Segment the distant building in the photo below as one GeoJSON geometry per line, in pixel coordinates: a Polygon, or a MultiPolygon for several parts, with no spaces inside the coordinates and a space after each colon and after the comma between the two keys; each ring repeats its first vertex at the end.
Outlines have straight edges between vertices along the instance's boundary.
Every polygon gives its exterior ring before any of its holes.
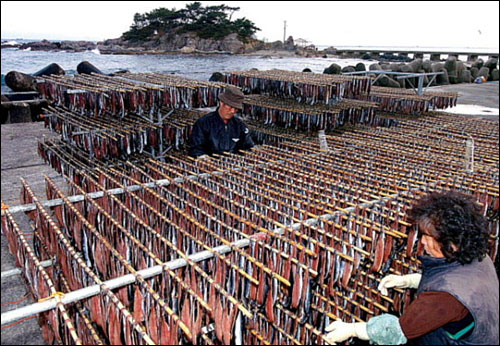
{"type": "Polygon", "coordinates": [[[304,48],[310,44],[311,42],[307,40],[300,38],[299,38],[295,40],[295,43],[298,47],[303,48],[304,48]]]}

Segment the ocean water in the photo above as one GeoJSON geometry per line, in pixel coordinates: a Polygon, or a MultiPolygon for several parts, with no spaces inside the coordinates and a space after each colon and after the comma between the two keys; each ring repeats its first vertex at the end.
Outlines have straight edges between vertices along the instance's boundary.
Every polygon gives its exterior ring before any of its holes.
{"type": "MultiPolygon", "coordinates": [[[[11,91],[5,84],[4,78],[7,73],[13,70],[29,74],[34,73],[52,63],[57,63],[65,70],[67,75],[75,74],[77,66],[81,61],[88,61],[105,73],[110,73],[125,69],[135,73],[146,72],[172,73],[195,79],[208,80],[213,72],[223,72],[256,68],[260,70],[279,69],[294,71],[301,71],[306,67],[317,73],[321,73],[334,62],[343,67],[350,65],[354,66],[359,62],[363,62],[366,66],[377,61],[371,60],[328,58],[274,57],[231,55],[209,56],[179,55],[101,55],[98,50],[77,53],[71,52],[53,52],[22,50],[11,48],[1,49],[1,81],[2,93],[11,91]]],[[[408,50],[480,52],[488,53],[498,52],[498,48],[479,48],[467,47],[463,48],[451,47],[446,48],[430,47],[378,47],[338,46],[337,49],[382,49],[395,50],[404,48],[408,50]]],[[[15,39],[2,39],[3,42],[12,41],[19,43],[31,42],[37,40],[15,39]]],[[[461,60],[465,61],[467,56],[459,56],[461,60]]],[[[423,59],[429,59],[430,55],[426,54],[423,59]]],[[[328,46],[318,46],[320,50],[328,46]]],[[[481,57],[487,60],[487,55],[481,57]]],[[[441,57],[446,59],[446,54],[441,57]]]]}
{"type": "Polygon", "coordinates": [[[83,61],[88,61],[105,73],[110,73],[125,69],[135,73],[153,72],[170,73],[201,80],[208,80],[213,72],[223,72],[256,68],[260,70],[279,69],[294,71],[301,71],[305,68],[310,68],[313,72],[320,73],[334,62],[342,66],[355,65],[359,62],[363,62],[367,65],[375,61],[352,59],[320,58],[286,57],[281,58],[272,57],[232,55],[208,56],[180,55],[100,55],[98,51],[89,51],[77,53],[71,52],[50,52],[21,50],[9,48],[1,50],[2,93],[11,91],[4,83],[4,75],[13,70],[29,74],[34,73],[52,63],[57,63],[65,70],[67,75],[75,74],[78,64],[83,61]]]}

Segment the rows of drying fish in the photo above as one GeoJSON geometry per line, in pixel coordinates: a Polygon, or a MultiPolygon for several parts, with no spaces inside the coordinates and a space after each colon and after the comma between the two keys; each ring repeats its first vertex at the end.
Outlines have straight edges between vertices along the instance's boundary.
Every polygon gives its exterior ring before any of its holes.
{"type": "Polygon", "coordinates": [[[148,153],[152,156],[172,148],[178,150],[185,147],[191,133],[194,123],[204,112],[196,110],[174,109],[161,108],[164,115],[162,122],[153,123],[133,113],[128,113],[121,119],[108,115],[95,118],[84,116],[76,112],[63,107],[48,107],[44,113],[45,126],[57,133],[61,133],[61,139],[65,142],[88,153],[90,157],[99,160],[108,160],[112,158],[120,158],[125,159],[134,154],[148,153]]]}
{"type": "MultiPolygon", "coordinates": [[[[402,313],[412,297],[408,291],[395,290],[386,298],[376,290],[379,279],[388,273],[403,274],[419,270],[416,255],[422,251],[417,229],[406,221],[406,210],[412,202],[426,191],[457,189],[476,196],[489,220],[491,235],[491,257],[495,259],[498,246],[499,175],[498,162],[498,123],[434,114],[420,121],[403,120],[394,128],[360,128],[326,137],[330,151],[321,150],[317,141],[282,141],[275,147],[267,146],[241,155],[227,155],[200,161],[177,155],[169,155],[164,163],[152,160],[114,162],[114,166],[89,167],[85,173],[72,154],[52,148],[52,161],[61,164],[61,171],[70,176],[71,194],[82,194],[130,185],[142,185],[142,190],[92,199],[88,194],[83,202],[54,207],[53,215],[39,204],[32,214],[40,236],[35,243],[35,252],[40,259],[57,254],[59,265],[48,276],[57,288],[65,282],[73,290],[126,274],[138,276],[136,284],[85,300],[81,310],[94,328],[92,333],[79,316],[80,310],[70,309],[67,321],[57,309],[52,312],[62,321],[57,330],[47,323],[48,338],[73,343],[78,342],[70,326],[82,340],[116,344],[125,343],[277,344],[323,344],[324,327],[338,317],[346,321],[364,321],[382,312],[402,313]],[[137,271],[167,261],[224,244],[229,245],[238,239],[250,239],[250,246],[224,255],[214,254],[212,259],[200,263],[188,262],[187,267],[173,271],[166,268],[161,276],[146,280],[137,275],[137,271]],[[469,135],[475,138],[475,172],[467,173],[464,168],[464,144],[469,135]],[[169,185],[150,187],[143,184],[165,178],[169,185]]],[[[66,198],[59,188],[47,177],[47,198],[66,198]]],[[[36,201],[29,187],[24,184],[23,203],[36,201]]],[[[35,294],[40,298],[52,294],[45,288],[35,294]]],[[[12,222],[3,227],[14,235],[12,222]]]]}
{"type": "Polygon", "coordinates": [[[39,252],[35,252],[24,232],[21,230],[10,212],[7,209],[2,216],[2,233],[6,235],[8,242],[9,251],[15,255],[15,262],[18,267],[24,268],[24,277],[32,293],[35,300],[40,300],[52,296],[57,300],[57,309],[52,310],[38,316],[39,323],[42,328],[42,333],[44,338],[48,343],[52,344],[57,336],[57,343],[63,344],[63,338],[60,333],[54,333],[54,329],[59,329],[59,325],[65,332],[71,341],[70,344],[83,344],[80,336],[85,339],[88,330],[83,329],[92,324],[85,314],[80,314],[80,319],[86,322],[81,327],[77,335],[74,324],[76,322],[70,318],[68,314],[67,309],[61,302],[61,297],[55,294],[61,290],[54,284],[53,278],[57,278],[54,274],[54,267],[50,267],[46,269],[40,264],[42,256],[39,252]],[[54,326],[52,330],[48,325],[54,326]]]}
{"type": "MultiPolygon", "coordinates": [[[[125,74],[119,77],[113,77],[101,75],[45,76],[39,80],[38,89],[45,98],[76,111],[87,115],[100,116],[110,112],[113,116],[125,117],[128,112],[133,112],[146,117],[153,121],[160,117],[161,107],[178,108],[194,108],[215,106],[219,94],[227,84],[201,81],[166,74],[148,73],[146,74],[125,74]]],[[[420,96],[415,95],[412,91],[380,87],[371,87],[369,77],[361,77],[326,75],[275,70],[269,71],[248,71],[226,73],[225,80],[229,83],[237,86],[247,93],[253,93],[294,100],[311,105],[316,104],[334,105],[343,100],[356,99],[379,103],[379,110],[408,114],[424,113],[436,109],[445,109],[456,105],[458,93],[427,92],[420,96]]]]}
{"type": "Polygon", "coordinates": [[[413,90],[401,89],[397,89],[386,87],[372,87],[370,93],[356,97],[361,100],[365,100],[378,103],[378,110],[394,113],[409,114],[421,114],[438,109],[442,110],[456,106],[459,94],[451,92],[434,92],[426,91],[421,95],[417,95],[413,90]]]}
{"type": "MultiPolygon", "coordinates": [[[[107,114],[96,117],[83,116],[77,112],[63,107],[48,107],[44,112],[45,126],[60,134],[63,141],[88,153],[91,159],[104,160],[115,158],[125,159],[135,154],[147,153],[154,157],[170,149],[182,150],[187,148],[190,135],[195,121],[206,112],[196,110],[170,109],[165,107],[161,108],[162,122],[151,122],[135,113],[129,112],[120,119],[107,114]]],[[[368,124],[372,126],[395,126],[397,120],[375,116],[375,104],[361,101],[346,100],[334,107],[317,105],[307,107],[301,104],[289,101],[283,102],[276,99],[252,95],[245,97],[243,115],[255,143],[262,144],[274,144],[284,140],[302,140],[316,131],[322,129],[332,130],[347,124],[368,124]]]]}
{"type": "Polygon", "coordinates": [[[332,105],[344,99],[351,98],[361,94],[370,92],[371,84],[371,79],[368,77],[363,77],[336,75],[330,75],[310,73],[304,73],[280,70],[271,70],[265,71],[252,70],[248,71],[235,71],[224,74],[224,81],[229,84],[235,85],[241,88],[245,93],[249,93],[267,95],[282,98],[291,98],[303,103],[311,104],[323,104],[332,105]]]}
{"type": "Polygon", "coordinates": [[[354,100],[344,100],[338,103],[334,106],[320,105],[306,105],[293,100],[280,99],[276,98],[258,95],[250,95],[245,97],[243,104],[243,109],[242,113],[248,118],[260,122],[264,125],[286,128],[290,128],[301,132],[305,132],[309,134],[321,130],[333,130],[346,124],[368,124],[374,126],[390,126],[394,124],[394,120],[388,121],[380,118],[375,115],[377,104],[371,102],[367,102],[354,100]]]}
{"type": "MultiPolygon", "coordinates": [[[[85,158],[84,165],[88,165],[95,160],[104,162],[113,159],[126,159],[138,154],[148,154],[153,157],[168,149],[186,150],[191,132],[196,120],[206,112],[197,110],[171,109],[163,108],[162,113],[166,115],[161,123],[152,123],[132,113],[128,113],[125,117],[119,120],[112,116],[90,117],[83,117],[78,113],[62,107],[49,107],[45,112],[45,126],[57,133],[61,134],[62,143],[58,142],[57,146],[67,148],[63,150],[83,152],[75,156],[85,158]]],[[[301,141],[308,135],[283,128],[269,129],[260,122],[245,119],[255,143],[260,144],[272,144],[287,140],[301,141]]],[[[56,142],[49,142],[45,146],[54,146],[56,142]]],[[[44,154],[47,161],[47,156],[52,154],[44,154]]]]}
{"type": "Polygon", "coordinates": [[[263,71],[253,70],[249,71],[236,71],[225,74],[225,82],[238,86],[246,92],[271,96],[283,99],[293,99],[298,102],[310,105],[317,104],[333,105],[348,99],[355,99],[377,103],[379,110],[395,113],[410,114],[422,114],[437,109],[444,109],[456,106],[458,93],[436,92],[426,92],[422,95],[418,95],[412,90],[406,90],[382,87],[371,87],[371,80],[367,77],[358,77],[294,72],[277,70],[263,71]]]}
{"type": "MultiPolygon", "coordinates": [[[[47,177],[47,199],[61,198],[66,202],[49,210],[42,206],[28,184],[23,181],[22,203],[36,203],[36,210],[29,213],[37,229],[33,249],[28,247],[9,212],[2,213],[2,227],[35,297],[44,298],[96,284],[102,287],[102,293],[72,306],[63,306],[38,316],[47,341],[68,344],[231,344],[322,344],[325,327],[336,318],[362,322],[382,312],[402,313],[412,298],[410,291],[393,290],[387,298],[375,290],[381,277],[389,273],[402,274],[418,271],[417,254],[423,253],[417,229],[406,221],[406,211],[413,201],[427,191],[457,189],[476,196],[488,218],[491,235],[490,255],[495,259],[498,246],[499,175],[498,162],[498,123],[432,114],[421,121],[401,120],[398,126],[376,129],[364,127],[326,137],[328,149],[323,148],[313,139],[280,128],[262,129],[261,136],[275,144],[238,155],[219,156],[199,161],[176,154],[167,155],[162,163],[138,154],[156,141],[182,145],[188,131],[196,116],[193,112],[173,113],[166,119],[164,105],[186,107],[216,99],[216,86],[197,85],[207,94],[194,93],[196,86],[156,75],[128,75],[121,79],[99,76],[50,81],[40,86],[71,109],[52,108],[47,124],[63,135],[64,142],[39,142],[39,154],[69,180],[69,194],[84,194],[85,200],[72,204],[59,187],[47,177]],[[475,140],[475,172],[466,172],[464,162],[465,142],[471,135],[475,140]],[[127,274],[134,275],[136,283],[111,291],[102,282],[127,274]],[[160,264],[164,271],[153,279],[144,279],[137,271],[160,264]],[[213,256],[197,264],[186,256],[206,250],[213,256]],[[186,259],[187,266],[173,271],[163,263],[179,258],[186,259]],[[54,257],[59,259],[54,267],[45,271],[36,261],[54,257]],[[88,193],[122,187],[123,194],[103,193],[102,197],[92,198],[88,193]],[[111,112],[118,120],[79,117],[74,111],[101,117],[111,112]],[[223,243],[233,250],[224,256],[212,250],[223,243]],[[244,238],[250,243],[245,249],[233,245],[244,238]],[[175,132],[172,136],[164,132],[166,122],[175,132]],[[141,189],[124,189],[133,184],[141,189]],[[166,184],[151,184],[160,179],[166,184]]],[[[228,82],[280,96],[293,96],[299,101],[331,103],[370,91],[369,79],[319,76],[274,71],[242,75],[230,74],[228,82]]]]}
{"type": "Polygon", "coordinates": [[[41,94],[48,100],[55,101],[58,106],[64,106],[81,113],[93,116],[100,116],[106,114],[110,114],[117,117],[123,117],[129,112],[134,112],[141,116],[148,116],[153,122],[158,118],[157,114],[163,106],[171,108],[185,108],[189,109],[215,106],[218,101],[217,97],[226,85],[221,83],[200,81],[176,76],[157,74],[155,79],[151,80],[149,76],[144,74],[127,74],[122,77],[115,77],[94,74],[90,75],[58,76],[57,75],[45,76],[39,80],[38,87],[41,94]]]}

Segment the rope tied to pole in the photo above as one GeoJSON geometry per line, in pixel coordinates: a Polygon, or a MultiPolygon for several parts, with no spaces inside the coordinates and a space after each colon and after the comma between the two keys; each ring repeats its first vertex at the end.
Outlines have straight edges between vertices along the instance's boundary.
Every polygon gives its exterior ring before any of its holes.
{"type": "Polygon", "coordinates": [[[65,295],[63,292],[55,292],[49,296],[45,298],[42,298],[37,301],[40,303],[46,301],[50,299],[58,297],[62,299],[65,295]]]}

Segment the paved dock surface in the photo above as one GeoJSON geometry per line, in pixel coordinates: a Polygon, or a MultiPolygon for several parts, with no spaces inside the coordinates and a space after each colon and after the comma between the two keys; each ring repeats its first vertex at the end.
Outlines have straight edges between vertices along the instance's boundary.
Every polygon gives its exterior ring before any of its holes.
{"type": "MultiPolygon", "coordinates": [[[[499,81],[494,82],[490,82],[479,84],[453,84],[429,88],[426,90],[431,91],[437,91],[456,92],[460,94],[457,103],[459,105],[476,105],[490,108],[494,108],[498,110],[500,106],[499,101],[499,81]]],[[[499,120],[499,115],[491,115],[486,112],[482,114],[470,115],[475,116],[490,120],[499,120]]]]}
{"type": "MultiPolygon", "coordinates": [[[[45,186],[43,174],[47,175],[56,182],[57,186],[65,186],[60,175],[43,162],[37,153],[37,141],[44,138],[60,137],[44,128],[42,121],[36,123],[26,123],[1,125],[1,191],[2,201],[11,206],[20,204],[19,197],[21,184],[19,178],[24,177],[32,187],[35,193],[40,199],[45,200],[45,186]]],[[[461,95],[458,100],[458,104],[478,105],[493,108],[499,108],[499,82],[480,84],[459,84],[429,88],[429,90],[457,92],[461,95]]],[[[46,344],[42,337],[40,329],[35,318],[6,329],[1,330],[1,345],[41,345],[46,344]]],[[[24,285],[20,275],[2,280],[2,303],[17,301],[25,296],[27,289],[24,285]]],[[[6,238],[2,233],[1,240],[1,267],[3,271],[15,268],[14,258],[8,251],[6,238]]],[[[22,213],[15,216],[23,231],[31,232],[28,218],[22,213]]],[[[33,302],[31,298],[21,303],[2,306],[2,313],[25,305],[33,302]]],[[[498,115],[493,116],[486,113],[474,116],[498,121],[498,115]]],[[[62,192],[67,192],[64,188],[62,192]]]]}
{"type": "Polygon", "coordinates": [[[3,203],[10,205],[16,205],[20,203],[19,196],[21,186],[20,177],[23,177],[32,187],[37,196],[41,197],[45,197],[45,185],[43,174],[55,179],[56,182],[63,182],[62,177],[39,157],[37,153],[37,143],[44,138],[59,138],[60,136],[44,128],[43,122],[35,122],[33,123],[25,123],[7,124],[1,125],[1,196],[3,203]]]}
{"type": "MultiPolygon", "coordinates": [[[[19,194],[21,186],[19,177],[24,177],[40,199],[45,200],[45,186],[43,174],[47,175],[60,185],[63,181],[62,177],[50,167],[44,163],[37,153],[37,142],[45,137],[50,138],[59,136],[46,129],[41,121],[36,123],[29,123],[7,124],[1,125],[1,196],[3,203],[12,206],[20,204],[19,194]]],[[[33,318],[1,331],[1,345],[45,345],[37,319],[33,318]]],[[[1,288],[2,313],[34,303],[31,296],[19,303],[6,305],[3,303],[15,302],[22,300],[28,291],[20,274],[16,276],[2,279],[1,288]]],[[[16,268],[14,257],[8,252],[8,243],[6,238],[2,233],[1,240],[1,272],[16,268]]],[[[14,215],[21,229],[28,234],[32,232],[29,219],[23,212],[14,215]]]]}

